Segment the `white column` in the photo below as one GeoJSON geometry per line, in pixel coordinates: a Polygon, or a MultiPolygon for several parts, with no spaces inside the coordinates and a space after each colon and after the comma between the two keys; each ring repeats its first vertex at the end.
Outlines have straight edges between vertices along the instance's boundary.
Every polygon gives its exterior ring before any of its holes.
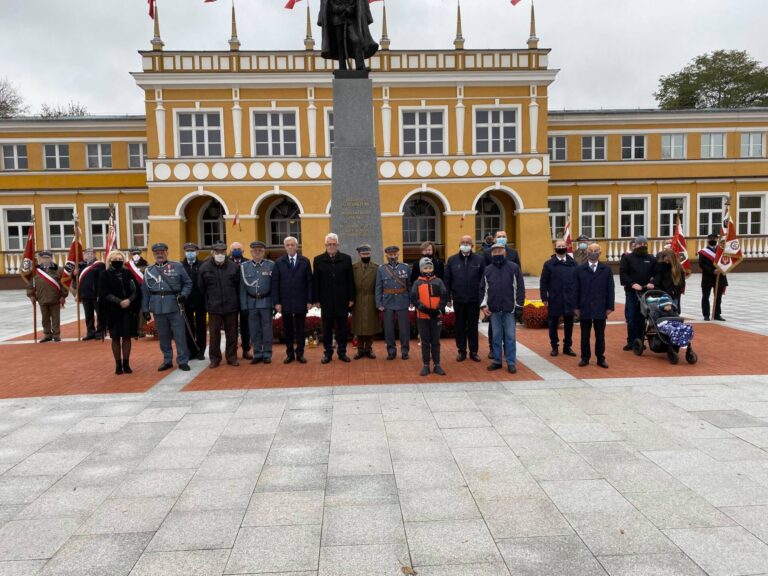
{"type": "Polygon", "coordinates": [[[155,117],[157,131],[158,147],[158,158],[163,159],[167,157],[166,150],[166,112],[162,102],[163,95],[162,90],[156,90],[155,98],[156,102],[155,117]]]}
{"type": "Polygon", "coordinates": [[[461,84],[457,88],[457,103],[455,107],[456,131],[456,151],[457,155],[464,155],[464,137],[465,115],[465,107],[463,103],[464,88],[461,84]]]}
{"type": "Polygon", "coordinates": [[[242,145],[242,108],[240,105],[239,92],[239,88],[234,88],[232,91],[233,100],[232,117],[235,151],[234,156],[236,158],[243,158],[242,145]]]}
{"type": "Polygon", "coordinates": [[[309,157],[317,157],[317,109],[314,98],[314,88],[309,87],[308,89],[308,100],[309,102],[307,110],[308,131],[309,149],[309,157]]]}
{"type": "Polygon", "coordinates": [[[389,87],[384,86],[382,90],[383,98],[382,108],[381,112],[382,116],[383,146],[384,147],[383,154],[386,158],[392,155],[391,150],[392,115],[391,107],[389,103],[389,87]]]}
{"type": "Polygon", "coordinates": [[[537,102],[537,89],[536,85],[531,85],[531,100],[529,104],[530,141],[530,153],[537,153],[539,110],[539,106],[537,102]]]}

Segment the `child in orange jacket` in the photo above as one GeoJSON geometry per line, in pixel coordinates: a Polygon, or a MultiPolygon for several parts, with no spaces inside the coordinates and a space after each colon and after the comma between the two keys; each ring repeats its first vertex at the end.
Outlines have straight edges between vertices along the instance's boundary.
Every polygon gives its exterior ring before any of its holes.
{"type": "Polygon", "coordinates": [[[442,280],[434,275],[434,265],[431,259],[424,257],[419,262],[420,275],[411,288],[411,302],[416,307],[418,329],[421,340],[422,359],[424,365],[420,373],[424,377],[430,373],[430,357],[434,365],[433,372],[438,375],[446,375],[440,364],[440,336],[442,325],[440,315],[445,313],[445,308],[447,300],[447,290],[442,280]]]}

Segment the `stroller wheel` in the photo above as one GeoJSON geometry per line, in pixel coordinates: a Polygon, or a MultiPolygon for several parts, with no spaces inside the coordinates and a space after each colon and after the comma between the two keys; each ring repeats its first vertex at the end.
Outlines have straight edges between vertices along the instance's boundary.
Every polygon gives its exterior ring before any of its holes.
{"type": "Polygon", "coordinates": [[[679,356],[677,352],[672,348],[669,348],[667,351],[668,358],[671,364],[675,365],[678,364],[679,360],[679,356]]]}
{"type": "Polygon", "coordinates": [[[689,348],[688,348],[686,352],[685,357],[687,362],[692,365],[697,363],[698,359],[697,354],[689,348]]]}
{"type": "Polygon", "coordinates": [[[638,356],[641,356],[643,352],[644,348],[644,344],[642,339],[635,339],[632,345],[634,354],[638,356]]]}

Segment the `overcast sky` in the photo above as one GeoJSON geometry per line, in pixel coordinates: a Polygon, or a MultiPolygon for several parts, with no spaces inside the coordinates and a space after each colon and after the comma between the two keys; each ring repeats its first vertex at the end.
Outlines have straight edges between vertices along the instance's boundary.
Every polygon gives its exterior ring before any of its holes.
{"type": "MultiPolygon", "coordinates": [[[[550,66],[561,70],[551,93],[550,109],[619,108],[652,108],[659,76],[676,71],[697,55],[717,49],[743,49],[768,65],[768,45],[765,28],[768,17],[768,0],[536,0],[537,24],[540,46],[551,48],[550,66]]],[[[147,14],[147,0],[0,0],[0,78],[7,77],[21,91],[32,113],[38,113],[42,103],[81,102],[94,114],[144,114],[142,95],[128,72],[140,70],[138,50],[149,49],[153,23],[147,14]]],[[[162,37],[168,50],[227,50],[231,0],[205,4],[200,0],[159,0],[162,37]]],[[[390,48],[451,48],[455,34],[456,0],[387,0],[390,48]]],[[[243,50],[303,49],[306,0],[293,11],[284,9],[285,0],[237,0],[239,34],[243,50]]],[[[467,48],[524,48],[528,35],[530,0],[513,7],[508,0],[462,0],[463,26],[467,48]]],[[[379,39],[382,2],[373,3],[373,37],[379,39]]],[[[310,0],[314,22],[320,0],[310,0]]],[[[319,29],[314,26],[314,37],[319,40],[319,29]]]]}

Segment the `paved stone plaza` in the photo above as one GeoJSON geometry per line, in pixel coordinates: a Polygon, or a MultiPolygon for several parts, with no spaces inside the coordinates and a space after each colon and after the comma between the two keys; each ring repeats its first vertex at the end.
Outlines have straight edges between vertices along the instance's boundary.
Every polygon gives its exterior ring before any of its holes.
{"type": "MultiPolygon", "coordinates": [[[[758,355],[752,360],[765,375],[683,377],[679,368],[664,363],[656,377],[624,378],[616,369],[600,379],[579,379],[525,346],[519,358],[540,379],[526,381],[183,392],[208,363],[193,363],[192,373],[173,372],[143,393],[76,395],[0,400],[0,575],[174,576],[238,574],[297,576],[502,576],[519,575],[610,576],[768,575],[768,364],[758,355]]],[[[732,278],[723,311],[729,329],[751,330],[750,337],[768,337],[765,275],[738,274],[732,278]]],[[[28,305],[18,293],[0,296],[11,317],[0,335],[4,340],[29,333],[28,305]]],[[[110,369],[106,349],[97,357],[78,356],[59,370],[61,379],[78,380],[78,365],[100,362],[110,369]]],[[[701,358],[700,365],[722,366],[739,339],[722,338],[723,357],[701,358]]],[[[0,368],[14,365],[14,352],[32,344],[0,344],[0,368]]],[[[699,317],[696,276],[683,303],[693,320],[699,317]]]]}

